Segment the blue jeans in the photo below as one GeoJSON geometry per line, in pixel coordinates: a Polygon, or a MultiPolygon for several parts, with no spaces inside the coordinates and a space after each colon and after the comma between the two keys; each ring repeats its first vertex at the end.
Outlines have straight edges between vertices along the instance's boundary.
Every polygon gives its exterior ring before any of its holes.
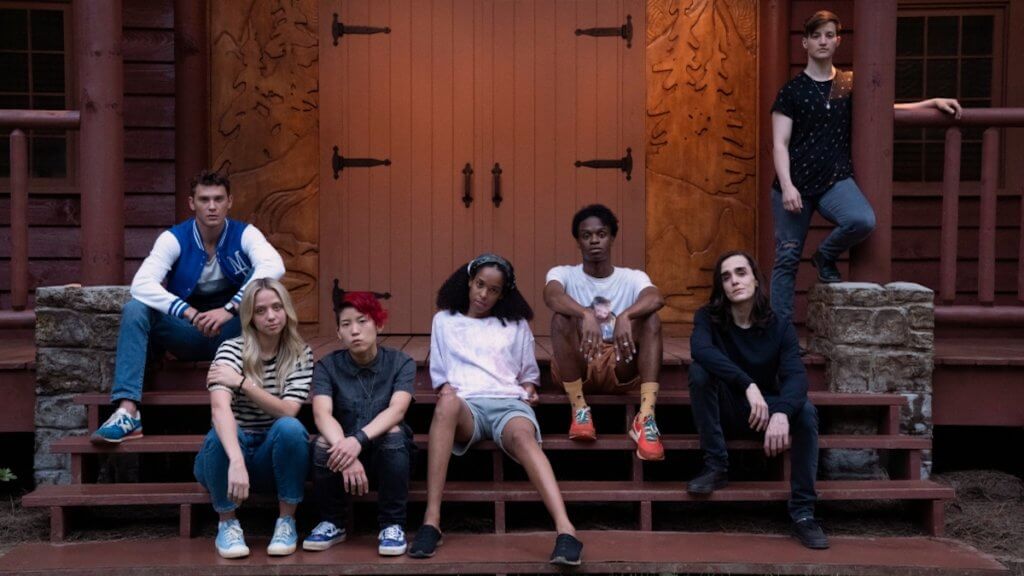
{"type": "MultiPolygon", "coordinates": [[[[750,406],[743,393],[712,376],[698,362],[693,362],[688,369],[691,407],[698,432],[706,466],[715,470],[724,471],[728,469],[728,453],[726,445],[726,436],[748,436],[757,434],[749,428],[750,406]]],[[[818,461],[818,412],[809,399],[790,420],[791,451],[791,495],[788,505],[790,516],[795,521],[808,517],[813,517],[816,500],[815,483],[818,461]]],[[[771,409],[774,398],[766,395],[765,399],[771,409]]]]}
{"type": "Polygon", "coordinates": [[[240,320],[236,317],[224,324],[219,335],[208,339],[186,320],[155,310],[133,298],[123,308],[117,347],[115,374],[110,400],[115,403],[123,399],[141,402],[143,382],[147,360],[168,351],[180,360],[189,361],[212,360],[221,342],[240,335],[240,320]]]}
{"type": "Polygon", "coordinates": [[[836,226],[816,250],[828,260],[835,261],[846,251],[868,237],[875,227],[875,215],[871,206],[851,177],[838,182],[820,196],[802,197],[803,209],[799,214],[784,210],[781,190],[773,188],[771,194],[776,244],[775,260],[771,276],[771,307],[780,318],[792,319],[794,306],[795,282],[805,241],[814,210],[836,226]]]}
{"type": "MultiPolygon", "coordinates": [[[[279,501],[291,504],[299,504],[303,498],[305,480],[309,469],[309,453],[308,434],[305,428],[295,417],[280,417],[268,430],[248,431],[238,428],[238,438],[248,474],[252,492],[272,492],[276,489],[279,501]]],[[[213,506],[218,513],[230,512],[238,507],[227,495],[229,459],[215,430],[211,430],[206,437],[202,448],[195,458],[194,475],[198,482],[210,493],[213,506]]]]}

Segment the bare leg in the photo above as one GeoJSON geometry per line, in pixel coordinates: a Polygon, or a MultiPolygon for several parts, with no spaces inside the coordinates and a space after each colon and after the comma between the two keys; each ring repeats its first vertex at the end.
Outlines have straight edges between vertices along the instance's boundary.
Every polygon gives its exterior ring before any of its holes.
{"type": "Polygon", "coordinates": [[[569,382],[583,378],[586,372],[586,365],[582,354],[580,350],[578,322],[574,319],[557,313],[552,316],[551,337],[554,359],[558,367],[560,378],[565,382],[569,382]]]}
{"type": "Polygon", "coordinates": [[[440,510],[448,466],[454,441],[467,442],[471,439],[474,425],[473,416],[467,404],[452,393],[439,395],[433,414],[429,435],[428,449],[427,504],[423,523],[440,529],[440,510]]]}
{"type": "Polygon", "coordinates": [[[543,501],[554,522],[557,533],[575,535],[575,528],[569,520],[557,481],[549,462],[536,440],[534,425],[526,417],[515,417],[507,423],[502,432],[502,444],[516,460],[523,465],[531,482],[541,495],[543,501]]]}
{"type": "Polygon", "coordinates": [[[119,403],[118,407],[126,410],[129,414],[133,415],[137,414],[138,408],[136,402],[126,399],[122,399],[119,403]]]}
{"type": "Polygon", "coordinates": [[[284,517],[289,516],[294,517],[297,508],[297,504],[293,504],[287,503],[283,501],[279,501],[279,516],[283,518],[284,517]]]}
{"type": "Polygon", "coordinates": [[[651,314],[645,317],[632,320],[632,333],[637,349],[636,359],[632,362],[617,364],[616,370],[617,379],[621,382],[626,382],[630,380],[639,372],[641,382],[658,382],[662,360],[663,344],[660,319],[656,314],[651,314]]]}

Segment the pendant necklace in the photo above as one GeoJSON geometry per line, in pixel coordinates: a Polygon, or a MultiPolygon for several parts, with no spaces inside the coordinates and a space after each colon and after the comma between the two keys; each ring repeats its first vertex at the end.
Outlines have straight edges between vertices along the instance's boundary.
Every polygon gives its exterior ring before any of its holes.
{"type": "Polygon", "coordinates": [[[826,110],[830,110],[830,99],[833,87],[835,83],[835,79],[838,78],[838,73],[834,73],[831,82],[829,86],[829,91],[827,96],[821,91],[817,81],[811,78],[817,92],[824,102],[826,110]]]}
{"type": "Polygon", "coordinates": [[[363,378],[363,372],[361,369],[356,375],[364,394],[365,399],[369,400],[375,387],[376,374],[371,372],[370,379],[370,384],[368,388],[363,378]]]}

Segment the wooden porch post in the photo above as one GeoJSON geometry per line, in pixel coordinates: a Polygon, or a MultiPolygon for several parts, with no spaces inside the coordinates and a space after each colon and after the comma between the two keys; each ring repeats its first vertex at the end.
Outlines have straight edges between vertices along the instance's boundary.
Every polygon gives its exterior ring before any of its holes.
{"type": "Polygon", "coordinates": [[[191,179],[202,169],[207,167],[209,161],[208,80],[208,49],[207,0],[174,0],[175,59],[175,207],[176,219],[180,221],[191,215],[188,203],[191,179]]]}
{"type": "Polygon", "coordinates": [[[121,284],[124,280],[124,174],[122,0],[76,0],[74,7],[75,54],[79,71],[78,104],[81,114],[79,142],[79,186],[81,202],[82,254],[82,282],[86,285],[121,284]]]}
{"type": "Polygon", "coordinates": [[[759,70],[757,110],[758,117],[759,147],[757,170],[757,225],[756,254],[762,270],[771,270],[774,254],[774,232],[770,192],[775,173],[773,163],[771,117],[770,108],[778,91],[789,78],[790,66],[789,42],[791,9],[790,0],[769,0],[759,3],[759,47],[758,60],[759,70]]]}
{"type": "Polygon", "coordinates": [[[895,80],[895,49],[897,22],[897,0],[857,0],[854,4],[854,76],[852,153],[856,181],[874,209],[877,221],[875,230],[869,238],[851,251],[850,280],[885,283],[892,281],[892,174],[895,80]]]}

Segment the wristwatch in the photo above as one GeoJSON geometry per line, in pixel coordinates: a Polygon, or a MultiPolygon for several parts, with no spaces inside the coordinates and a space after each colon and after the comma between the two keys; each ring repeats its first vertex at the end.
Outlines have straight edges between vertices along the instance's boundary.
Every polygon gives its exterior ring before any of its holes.
{"type": "Polygon", "coordinates": [[[237,306],[234,301],[230,301],[222,307],[234,316],[238,316],[238,310],[237,306]]]}

